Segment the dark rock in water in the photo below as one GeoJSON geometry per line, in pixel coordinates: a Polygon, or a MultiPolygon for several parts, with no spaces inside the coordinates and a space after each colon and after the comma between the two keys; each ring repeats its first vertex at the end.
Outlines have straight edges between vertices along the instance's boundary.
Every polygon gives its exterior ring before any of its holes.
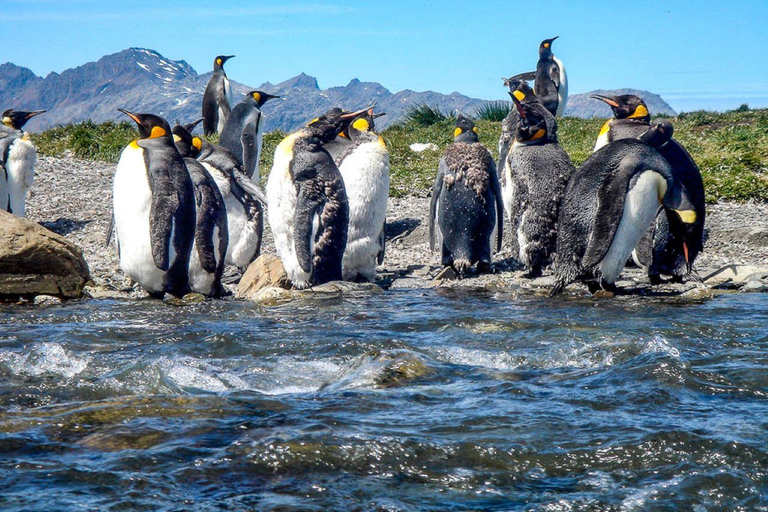
{"type": "Polygon", "coordinates": [[[321,386],[321,391],[336,391],[344,389],[353,389],[373,387],[380,388],[390,388],[405,385],[430,373],[430,368],[421,357],[411,351],[387,351],[373,350],[363,355],[348,368],[344,370],[331,381],[321,386]]]}
{"type": "Polygon", "coordinates": [[[236,298],[252,299],[262,288],[275,287],[286,289],[291,289],[291,283],[279,258],[273,255],[267,254],[262,254],[250,265],[238,284],[236,292],[236,298]]]}
{"type": "Polygon", "coordinates": [[[63,298],[77,298],[82,296],[84,286],[90,279],[89,269],[81,250],[75,245],[66,239],[29,220],[0,211],[0,298],[9,299],[47,295],[63,298]]]}

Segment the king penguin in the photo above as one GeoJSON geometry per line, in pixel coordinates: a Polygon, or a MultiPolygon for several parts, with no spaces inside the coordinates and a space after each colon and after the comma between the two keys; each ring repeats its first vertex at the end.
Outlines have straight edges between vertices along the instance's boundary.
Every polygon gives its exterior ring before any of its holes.
{"type": "MultiPolygon", "coordinates": [[[[681,224],[675,216],[664,210],[660,209],[654,222],[633,253],[633,258],[637,264],[646,269],[652,283],[657,284],[661,282],[660,274],[667,274],[679,281],[686,277],[697,279],[696,275],[690,273],[696,258],[703,248],[704,229],[706,214],[705,194],[703,181],[700,170],[687,150],[674,138],[670,139],[673,128],[671,124],[665,122],[668,126],[665,131],[667,141],[657,146],[657,150],[672,166],[675,178],[685,187],[696,212],[696,221],[691,225],[681,224]]],[[[608,104],[612,109],[614,116],[603,125],[595,147],[595,151],[614,141],[627,138],[648,137],[646,133],[660,130],[657,125],[651,126],[650,114],[644,101],[638,96],[629,94],[614,96],[592,95],[592,97],[608,104]]]]}
{"type": "Polygon", "coordinates": [[[476,263],[479,272],[491,271],[491,238],[496,225],[496,251],[500,251],[503,232],[503,205],[495,165],[491,154],[478,140],[478,130],[471,119],[459,114],[454,128],[454,142],[448,145],[439,163],[437,175],[430,202],[429,225],[430,250],[434,251],[436,243],[441,246],[441,261],[443,265],[452,267],[459,275],[463,275],[476,263]]]}
{"type": "Polygon", "coordinates": [[[187,168],[194,187],[195,208],[196,212],[194,244],[191,251],[188,274],[190,290],[204,295],[216,297],[223,295],[225,291],[221,283],[229,241],[228,218],[224,200],[216,182],[203,165],[194,158],[199,150],[187,128],[177,124],[173,129],[173,138],[187,168]]]}
{"type": "Polygon", "coordinates": [[[45,110],[32,111],[32,112],[9,109],[2,113],[2,125],[0,125],[0,209],[21,217],[25,217],[25,209],[26,195],[33,185],[34,177],[34,166],[37,154],[36,149],[26,132],[21,129],[32,118],[45,112],[45,110]]]}
{"type": "MultiPolygon", "coordinates": [[[[675,177],[671,165],[651,146],[642,139],[624,139],[613,143],[592,155],[574,174],[568,184],[561,206],[558,223],[557,251],[555,261],[555,284],[551,295],[559,294],[569,284],[577,280],[585,281],[593,294],[601,288],[611,290],[615,288],[615,282],[631,253],[653,221],[660,204],[686,226],[696,223],[696,212],[686,189],[675,177]]],[[[649,142],[658,145],[665,141],[649,138],[649,142]]]]}
{"type": "Polygon", "coordinates": [[[203,126],[205,135],[210,135],[214,133],[220,133],[224,127],[227,118],[231,111],[231,104],[232,102],[230,84],[223,67],[224,63],[228,60],[234,57],[234,55],[226,56],[219,55],[214,60],[213,69],[213,73],[204,92],[202,106],[203,126]]]}
{"type": "Polygon", "coordinates": [[[374,113],[372,107],[355,117],[346,130],[346,138],[351,144],[335,160],[343,179],[349,203],[349,216],[348,239],[342,262],[343,279],[354,281],[373,281],[376,276],[376,265],[383,262],[385,247],[385,223],[390,179],[389,174],[390,167],[388,150],[383,138],[374,131],[374,120],[385,113],[374,113]]]}
{"type": "Polygon", "coordinates": [[[512,145],[507,156],[505,200],[509,205],[510,222],[513,235],[513,256],[525,266],[529,277],[540,277],[544,268],[551,263],[557,240],[557,223],[561,199],[569,179],[575,170],[568,155],[558,144],[556,122],[554,116],[537,101],[522,103],[513,94],[512,99],[520,118],[516,128],[512,145]]]}
{"type": "Polygon", "coordinates": [[[334,108],[318,118],[314,119],[305,127],[283,139],[275,151],[273,167],[267,183],[268,216],[275,243],[276,250],[293,285],[300,289],[334,280],[342,280],[342,260],[347,241],[349,217],[349,204],[343,180],[337,166],[323,145],[337,136],[346,120],[356,117],[360,112],[343,113],[342,109],[334,108]]]}
{"type": "Polygon", "coordinates": [[[539,48],[539,58],[536,71],[519,74],[509,79],[535,80],[534,91],[540,102],[556,117],[561,117],[565,110],[568,96],[568,85],[567,76],[564,65],[552,52],[552,44],[559,36],[541,41],[539,48]]]}
{"type": "Polygon", "coordinates": [[[228,117],[220,136],[220,146],[230,150],[247,176],[258,183],[260,179],[259,170],[259,161],[261,153],[264,130],[264,117],[260,109],[267,101],[281,97],[260,91],[251,91],[237,104],[228,117]]]}
{"type": "Polygon", "coordinates": [[[167,292],[180,297],[190,290],[188,273],[191,252],[195,235],[196,214],[193,182],[181,156],[175,146],[170,127],[164,119],[151,114],[136,114],[120,109],[138,125],[140,138],[130,143],[121,153],[113,184],[114,227],[117,240],[120,267],[127,276],[137,282],[153,297],[160,298],[167,292]]]}

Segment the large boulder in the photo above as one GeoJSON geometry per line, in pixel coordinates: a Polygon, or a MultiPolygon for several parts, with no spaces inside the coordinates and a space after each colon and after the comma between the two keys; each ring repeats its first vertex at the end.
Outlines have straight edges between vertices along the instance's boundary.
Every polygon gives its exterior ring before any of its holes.
{"type": "Polygon", "coordinates": [[[237,286],[236,297],[246,299],[253,299],[260,290],[273,287],[287,289],[291,289],[291,282],[279,258],[273,255],[267,254],[262,254],[255,261],[251,263],[237,286]]]}
{"type": "Polygon", "coordinates": [[[41,295],[49,295],[64,298],[76,298],[81,296],[85,285],[90,279],[89,269],[81,250],[67,239],[48,230],[34,222],[0,211],[0,298],[11,299],[41,295]]]}

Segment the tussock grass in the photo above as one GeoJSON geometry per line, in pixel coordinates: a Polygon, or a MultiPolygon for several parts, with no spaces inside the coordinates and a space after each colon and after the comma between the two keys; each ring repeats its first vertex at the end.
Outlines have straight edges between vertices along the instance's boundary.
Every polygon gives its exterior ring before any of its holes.
{"type": "Polygon", "coordinates": [[[405,112],[400,124],[414,124],[418,126],[427,127],[447,121],[452,121],[456,118],[452,114],[443,112],[437,107],[433,107],[425,104],[408,107],[405,112]]]}
{"type": "MultiPolygon", "coordinates": [[[[744,201],[749,200],[768,201],[768,109],[749,110],[741,109],[720,113],[700,111],[682,114],[671,119],[675,129],[675,138],[688,149],[702,170],[708,203],[726,200],[744,201]]],[[[430,107],[432,113],[387,128],[381,133],[390,151],[391,173],[391,195],[398,197],[413,195],[425,197],[429,195],[443,150],[452,140],[454,119],[430,107]],[[439,149],[415,153],[408,148],[411,143],[435,143],[439,149]]],[[[32,136],[41,154],[60,157],[68,152],[80,158],[116,162],[123,148],[139,135],[131,122],[99,124],[87,122],[59,127],[32,136]]],[[[571,157],[574,165],[579,166],[590,156],[603,119],[564,118],[559,120],[558,136],[561,144],[571,157]]],[[[275,147],[286,134],[276,131],[265,135],[260,167],[263,185],[271,168],[275,147]]],[[[477,119],[480,141],[497,157],[500,122],[477,119]]]]}
{"type": "Polygon", "coordinates": [[[477,120],[482,120],[500,122],[507,116],[510,110],[511,103],[507,101],[488,101],[479,106],[474,112],[473,117],[477,120]]]}

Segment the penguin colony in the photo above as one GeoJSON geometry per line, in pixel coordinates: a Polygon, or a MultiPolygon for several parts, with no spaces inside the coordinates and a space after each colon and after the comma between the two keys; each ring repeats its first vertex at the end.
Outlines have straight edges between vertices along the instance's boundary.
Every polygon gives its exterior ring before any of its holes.
{"type": "MultiPolygon", "coordinates": [[[[261,107],[278,96],[252,90],[232,109],[229,82],[223,67],[231,55],[214,58],[214,72],[204,93],[201,119],[172,129],[166,120],[156,115],[119,110],[135,122],[140,136],[123,150],[116,170],[113,194],[113,222],[121,270],[154,297],[195,292],[215,297],[227,293],[221,281],[225,264],[244,270],[261,252],[265,207],[279,257],[294,287],[301,289],[335,280],[374,281],[385,252],[385,222],[389,185],[389,155],[383,138],[375,132],[375,119],[383,114],[371,106],[354,112],[335,107],[288,136],[277,146],[265,193],[258,186],[264,119],[261,107]],[[202,120],[205,135],[220,133],[220,146],[191,134],[202,120]]],[[[511,233],[511,256],[533,279],[551,265],[555,280],[552,295],[560,294],[572,282],[583,281],[592,293],[615,290],[615,282],[629,259],[644,269],[654,285],[662,282],[662,274],[675,280],[698,279],[692,265],[703,248],[705,211],[703,182],[699,170],[689,153],[672,137],[674,129],[668,121],[652,121],[646,104],[637,95],[592,96],[610,106],[614,115],[599,131],[593,154],[576,170],[557,140],[557,120],[566,108],[568,85],[564,64],[552,53],[553,38],[541,41],[536,70],[502,79],[514,104],[502,124],[498,164],[477,138],[478,129],[470,118],[458,112],[453,142],[446,147],[438,167],[429,210],[429,249],[440,247],[442,264],[462,276],[472,272],[493,272],[491,240],[496,235],[495,252],[501,251],[504,219],[511,233]]],[[[23,217],[25,197],[33,182],[36,151],[22,127],[31,118],[45,111],[26,112],[9,109],[3,113],[0,128],[0,208],[23,217]]]]}

